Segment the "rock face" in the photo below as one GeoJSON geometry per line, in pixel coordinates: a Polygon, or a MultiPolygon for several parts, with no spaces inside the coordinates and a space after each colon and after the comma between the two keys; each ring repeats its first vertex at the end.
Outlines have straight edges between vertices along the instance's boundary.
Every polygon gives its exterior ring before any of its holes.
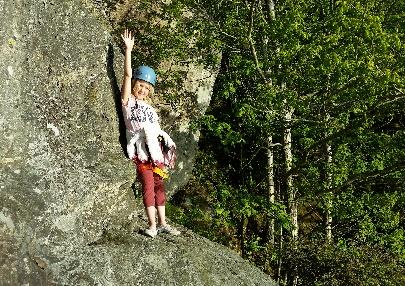
{"type": "MultiPolygon", "coordinates": [[[[158,81],[155,87],[155,94],[152,99],[154,107],[158,109],[162,119],[161,125],[174,139],[178,148],[176,168],[167,183],[169,195],[172,195],[174,191],[185,184],[191,174],[200,133],[191,127],[193,120],[201,117],[204,113],[209,104],[213,87],[220,61],[220,55],[216,50],[211,51],[197,46],[198,39],[202,39],[199,32],[189,24],[197,16],[183,7],[181,15],[169,11],[180,9],[169,1],[110,0],[108,1],[88,0],[83,2],[90,10],[109,27],[110,32],[117,41],[121,43],[121,34],[124,28],[128,28],[133,32],[135,44],[132,54],[132,65],[135,67],[142,64],[150,65],[158,71],[158,81]],[[216,64],[211,64],[211,69],[202,63],[211,53],[217,60],[216,64]]],[[[117,77],[121,83],[122,68],[121,63],[118,67],[117,77]]]]}
{"type": "MultiPolygon", "coordinates": [[[[180,237],[172,238],[163,235],[152,241],[137,232],[145,224],[141,199],[135,196],[131,188],[135,176],[133,166],[125,157],[123,150],[124,144],[116,72],[121,72],[122,58],[105,26],[83,7],[83,3],[77,0],[45,1],[28,0],[0,1],[0,115],[0,285],[272,285],[267,276],[225,248],[201,238],[184,229],[180,237]]],[[[182,177],[181,171],[172,177],[182,177]]]]}

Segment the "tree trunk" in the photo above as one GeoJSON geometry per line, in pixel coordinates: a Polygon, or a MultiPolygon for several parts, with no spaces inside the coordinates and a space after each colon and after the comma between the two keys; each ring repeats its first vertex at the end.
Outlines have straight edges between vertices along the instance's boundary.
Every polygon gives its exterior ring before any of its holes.
{"type": "Polygon", "coordinates": [[[265,9],[267,17],[267,19],[269,22],[274,20],[275,18],[275,5],[273,0],[266,0],[265,3],[265,9]]]}
{"type": "MultiPolygon", "coordinates": [[[[269,204],[275,204],[275,195],[274,172],[274,152],[273,147],[275,146],[273,143],[273,138],[269,134],[267,142],[267,158],[268,172],[267,176],[268,182],[268,200],[269,204]]],[[[270,263],[271,251],[273,251],[275,247],[275,221],[274,217],[271,217],[268,225],[267,240],[267,253],[265,269],[268,273],[271,267],[270,263]]],[[[275,5],[273,0],[265,0],[265,8],[267,19],[269,23],[275,20],[275,5]]],[[[283,244],[282,227],[280,224],[279,254],[279,259],[277,267],[277,277],[279,278],[281,274],[281,270],[282,262],[281,255],[283,244]]],[[[267,35],[264,35],[263,45],[264,53],[267,54],[267,49],[268,39],[267,35]]],[[[271,79],[265,79],[269,86],[273,85],[271,79]]]]}
{"type": "MultiPolygon", "coordinates": [[[[325,217],[325,221],[326,241],[328,244],[332,243],[332,219],[333,197],[333,192],[331,191],[332,187],[332,162],[333,158],[332,149],[330,142],[326,141],[325,145],[326,165],[325,171],[326,187],[327,191],[325,201],[325,210],[326,208],[325,217]]],[[[325,105],[325,114],[326,118],[325,123],[325,128],[326,134],[325,138],[330,135],[327,131],[330,119],[330,115],[327,111],[325,105]]],[[[333,11],[335,6],[335,0],[330,0],[329,5],[330,3],[330,10],[333,11]]],[[[327,90],[328,96],[330,93],[330,75],[328,75],[328,81],[327,90]]]]}
{"type": "Polygon", "coordinates": [[[277,284],[280,284],[282,275],[282,258],[283,240],[283,228],[280,224],[280,238],[278,246],[279,248],[278,266],[277,269],[277,284]]]}
{"type": "MultiPolygon", "coordinates": [[[[267,175],[268,187],[267,198],[270,205],[275,203],[275,196],[274,173],[274,156],[273,147],[274,147],[271,134],[268,138],[267,145],[267,175]]],[[[275,220],[272,216],[268,222],[267,237],[266,242],[267,240],[267,247],[265,267],[265,272],[269,272],[271,268],[271,252],[274,251],[275,237],[275,220]]]]}
{"type": "Polygon", "coordinates": [[[331,168],[332,160],[332,151],[331,146],[328,142],[325,147],[326,155],[326,160],[327,164],[326,169],[326,187],[328,191],[326,194],[325,203],[326,212],[325,216],[326,238],[326,242],[331,244],[332,240],[332,221],[333,193],[329,190],[331,190],[332,180],[331,168]]]}
{"type": "MultiPolygon", "coordinates": [[[[297,249],[298,227],[298,205],[296,199],[296,191],[293,184],[293,176],[290,171],[292,168],[293,157],[292,156],[292,145],[291,122],[292,117],[293,113],[293,109],[289,107],[286,100],[284,100],[284,131],[283,142],[285,161],[285,174],[288,174],[285,180],[286,189],[288,204],[289,211],[292,224],[292,229],[290,238],[293,249],[297,249]]],[[[291,274],[290,272],[291,281],[291,285],[296,286],[298,283],[298,274],[297,267],[295,265],[291,274]]]]}
{"type": "Polygon", "coordinates": [[[239,236],[240,242],[239,240],[240,246],[241,256],[244,258],[246,258],[246,247],[245,243],[246,239],[246,230],[248,221],[246,217],[243,215],[240,221],[239,230],[239,236]]]}
{"type": "MultiPolygon", "coordinates": [[[[331,169],[332,161],[332,149],[330,141],[325,141],[324,148],[324,154],[326,161],[325,160],[324,176],[326,192],[324,197],[325,207],[325,227],[326,241],[329,245],[332,241],[332,211],[333,203],[332,201],[333,197],[331,189],[332,185],[332,167],[331,169]]],[[[324,117],[324,128],[325,132],[324,133],[326,139],[330,135],[328,130],[330,123],[330,115],[328,111],[328,106],[329,104],[327,99],[323,109],[324,117]]],[[[327,94],[329,99],[330,91],[330,77],[328,74],[327,94]]],[[[331,5],[330,9],[333,10],[333,1],[331,1],[330,4],[331,5]]]]}
{"type": "MultiPolygon", "coordinates": [[[[269,136],[268,139],[267,155],[268,159],[267,161],[268,167],[268,172],[267,176],[268,182],[268,200],[270,204],[274,204],[275,200],[275,196],[274,175],[274,160],[273,147],[272,136],[269,136]]],[[[272,217],[269,222],[268,229],[268,238],[267,240],[272,248],[274,247],[274,241],[275,221],[273,217],[272,217]]]]}
{"type": "Polygon", "coordinates": [[[290,175],[285,178],[286,190],[289,210],[293,227],[291,234],[292,241],[296,241],[298,234],[298,208],[296,200],[296,192],[293,185],[293,177],[290,171],[292,168],[292,164],[293,160],[292,155],[292,141],[291,128],[290,128],[293,111],[293,109],[287,106],[286,100],[284,100],[284,129],[283,144],[285,160],[285,173],[290,175]]]}

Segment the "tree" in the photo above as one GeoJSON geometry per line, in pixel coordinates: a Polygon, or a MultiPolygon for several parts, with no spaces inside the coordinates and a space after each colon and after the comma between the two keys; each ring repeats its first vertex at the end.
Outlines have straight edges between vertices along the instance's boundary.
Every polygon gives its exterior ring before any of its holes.
{"type": "MultiPolygon", "coordinates": [[[[307,281],[305,269],[294,262],[293,255],[313,255],[313,245],[326,240],[332,248],[344,244],[354,251],[374,247],[383,247],[391,255],[403,262],[403,220],[397,217],[404,209],[403,203],[405,144],[403,105],[404,101],[404,35],[401,29],[405,26],[401,16],[405,11],[404,4],[393,6],[391,1],[348,1],[284,1],[272,6],[271,1],[228,1],[218,2],[204,1],[204,7],[198,1],[187,5],[205,13],[209,29],[204,31],[219,42],[223,54],[222,63],[208,116],[202,124],[204,137],[201,145],[203,152],[212,152],[223,181],[214,183],[220,194],[224,189],[231,190],[233,201],[222,213],[229,212],[228,219],[237,218],[237,227],[241,227],[240,244],[243,255],[259,264],[271,265],[269,273],[277,273],[277,263],[269,264],[269,260],[275,261],[283,255],[285,262],[278,278],[297,268],[299,281],[307,281]],[[277,253],[258,254],[263,250],[267,227],[273,218],[296,238],[300,233],[300,241],[295,249],[293,244],[277,253]],[[273,189],[289,191],[287,196],[279,196],[279,201],[272,204],[273,189]],[[292,228],[285,220],[283,209],[289,209],[292,228]],[[284,150],[273,148],[274,142],[284,142],[284,150]],[[306,254],[299,251],[308,246],[312,253],[306,254]],[[294,150],[288,145],[294,141],[294,150]],[[331,217],[334,221],[332,235],[331,217]],[[326,217],[326,228],[322,216],[326,217]],[[262,213],[269,214],[265,219],[262,213]]],[[[279,229],[276,237],[282,243],[284,232],[279,229]]],[[[318,275],[333,275],[333,268],[318,275]]]]}

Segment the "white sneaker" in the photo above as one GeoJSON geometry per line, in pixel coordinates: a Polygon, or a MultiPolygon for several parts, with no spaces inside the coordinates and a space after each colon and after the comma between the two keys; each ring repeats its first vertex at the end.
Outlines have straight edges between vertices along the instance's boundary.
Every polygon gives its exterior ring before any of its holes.
{"type": "Polygon", "coordinates": [[[165,233],[177,236],[177,234],[178,236],[181,232],[176,229],[173,227],[167,224],[166,225],[162,226],[164,225],[159,226],[157,230],[158,233],[165,233]]]}
{"type": "Polygon", "coordinates": [[[145,235],[150,237],[153,238],[157,235],[157,229],[155,228],[148,228],[144,230],[144,233],[145,235]]]}

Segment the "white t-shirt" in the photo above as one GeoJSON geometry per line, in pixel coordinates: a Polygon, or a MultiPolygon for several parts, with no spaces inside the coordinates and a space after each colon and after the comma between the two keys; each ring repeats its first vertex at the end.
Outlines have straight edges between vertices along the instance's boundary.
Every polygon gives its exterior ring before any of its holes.
{"type": "Polygon", "coordinates": [[[123,105],[123,109],[124,117],[126,128],[129,132],[133,133],[137,132],[142,129],[146,126],[150,126],[160,130],[159,120],[158,116],[153,107],[141,100],[137,100],[131,95],[128,100],[127,105],[123,105]]]}
{"type": "Polygon", "coordinates": [[[126,128],[127,142],[127,151],[130,159],[137,159],[142,162],[146,162],[150,161],[156,164],[164,164],[168,166],[173,166],[175,157],[175,144],[168,134],[162,130],[161,130],[158,116],[154,108],[142,100],[138,100],[131,96],[130,96],[126,105],[122,105],[126,128]],[[165,144],[171,151],[165,154],[163,154],[161,146],[158,139],[159,135],[163,137],[165,144]]]}

